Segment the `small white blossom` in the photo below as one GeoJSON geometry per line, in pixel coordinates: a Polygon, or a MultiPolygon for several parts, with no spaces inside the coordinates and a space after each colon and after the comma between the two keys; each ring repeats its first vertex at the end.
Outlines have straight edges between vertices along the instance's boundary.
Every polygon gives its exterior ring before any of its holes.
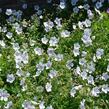
{"type": "Polygon", "coordinates": [[[109,72],[109,64],[107,67],[107,72],[109,72]]]}
{"type": "Polygon", "coordinates": [[[50,46],[57,46],[57,45],[59,41],[59,39],[55,37],[51,37],[49,42],[50,46]]]}
{"type": "Polygon", "coordinates": [[[109,91],[109,87],[108,84],[104,84],[104,86],[103,84],[101,88],[102,92],[104,92],[106,95],[109,91]]]}
{"type": "Polygon", "coordinates": [[[66,66],[68,69],[72,69],[74,65],[72,60],[68,60],[66,64],[66,66]]]}
{"type": "Polygon", "coordinates": [[[6,81],[10,83],[13,83],[15,79],[15,76],[12,74],[8,74],[7,77],[6,81]]]}
{"type": "Polygon", "coordinates": [[[48,41],[47,37],[43,37],[42,39],[41,37],[41,40],[43,44],[47,44],[48,42],[48,41]]]}
{"type": "Polygon", "coordinates": [[[91,75],[89,75],[87,79],[88,80],[88,84],[90,84],[94,85],[94,77],[91,75]]]}
{"type": "Polygon", "coordinates": [[[85,106],[85,99],[83,99],[80,103],[80,107],[79,105],[80,109],[86,109],[85,106]]]}
{"type": "Polygon", "coordinates": [[[37,46],[34,50],[35,54],[39,55],[39,56],[43,54],[43,49],[42,49],[38,47],[37,46]]]}
{"type": "Polygon", "coordinates": [[[2,89],[0,89],[0,100],[3,101],[8,101],[8,99],[10,95],[6,90],[2,89]]]}
{"type": "Polygon", "coordinates": [[[55,59],[53,60],[58,61],[62,61],[63,59],[63,54],[57,54],[56,56],[55,54],[55,59]]]}
{"type": "Polygon", "coordinates": [[[100,48],[99,47],[96,51],[96,55],[97,59],[101,59],[101,58],[104,54],[104,50],[100,48]]]}
{"type": "Polygon", "coordinates": [[[50,70],[50,73],[48,74],[51,79],[57,76],[57,71],[55,70],[50,70]]]}
{"type": "Polygon", "coordinates": [[[10,101],[3,107],[6,109],[10,109],[12,107],[13,103],[14,102],[10,101]]]}
{"type": "Polygon", "coordinates": [[[67,6],[66,5],[64,0],[61,0],[60,3],[59,7],[62,9],[63,9],[67,6]]]}
{"type": "Polygon", "coordinates": [[[10,16],[13,12],[12,9],[7,9],[6,11],[6,15],[10,16]]]}
{"type": "Polygon", "coordinates": [[[6,37],[10,39],[12,38],[13,34],[14,33],[8,32],[7,31],[6,37]]]}
{"type": "Polygon", "coordinates": [[[39,109],[45,109],[44,101],[41,101],[39,105],[39,109]]]}
{"type": "Polygon", "coordinates": [[[61,37],[67,38],[65,37],[70,37],[70,32],[67,30],[63,30],[61,33],[61,37]]]}
{"type": "Polygon", "coordinates": [[[22,105],[23,109],[35,109],[35,106],[33,105],[32,104],[30,101],[25,100],[22,105]]]}
{"type": "Polygon", "coordinates": [[[103,73],[101,77],[101,79],[102,79],[106,81],[109,79],[109,74],[105,73],[103,73]]]}
{"type": "Polygon", "coordinates": [[[52,105],[48,106],[47,107],[46,109],[53,109],[52,105]]]}
{"type": "Polygon", "coordinates": [[[47,82],[45,86],[47,92],[51,92],[52,91],[52,87],[51,83],[49,83],[47,82]]]}
{"type": "Polygon", "coordinates": [[[98,87],[94,87],[91,92],[92,96],[98,97],[98,96],[100,93],[100,88],[98,87]]]}

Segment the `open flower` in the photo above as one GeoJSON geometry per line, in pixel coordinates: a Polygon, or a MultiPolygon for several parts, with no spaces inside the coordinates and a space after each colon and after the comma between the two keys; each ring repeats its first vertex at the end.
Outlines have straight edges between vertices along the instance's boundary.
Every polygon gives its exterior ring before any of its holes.
{"type": "Polygon", "coordinates": [[[12,74],[8,74],[7,77],[6,81],[10,83],[13,83],[15,79],[15,76],[12,74]]]}
{"type": "Polygon", "coordinates": [[[47,82],[45,86],[47,92],[51,92],[52,91],[52,87],[51,83],[49,83],[47,82]]]}

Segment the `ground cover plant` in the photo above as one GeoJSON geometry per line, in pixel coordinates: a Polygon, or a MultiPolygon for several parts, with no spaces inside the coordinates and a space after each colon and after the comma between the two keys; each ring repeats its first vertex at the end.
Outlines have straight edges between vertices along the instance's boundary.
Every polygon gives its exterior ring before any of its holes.
{"type": "Polygon", "coordinates": [[[23,4],[21,9],[0,9],[0,109],[109,109],[109,6],[109,2],[104,0],[60,0],[60,4],[52,4],[52,0],[48,0],[48,6],[42,7],[37,5],[33,6],[33,9],[29,9],[27,4],[23,4]]]}

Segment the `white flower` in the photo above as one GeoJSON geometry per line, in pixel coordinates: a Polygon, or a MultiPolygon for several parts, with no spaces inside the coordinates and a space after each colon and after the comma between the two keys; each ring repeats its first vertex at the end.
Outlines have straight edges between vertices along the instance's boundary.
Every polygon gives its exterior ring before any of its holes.
{"type": "Polygon", "coordinates": [[[59,6],[60,6],[61,9],[64,9],[66,6],[65,1],[61,1],[59,6]]]}
{"type": "Polygon", "coordinates": [[[85,106],[85,99],[83,99],[80,103],[80,107],[79,105],[80,109],[86,109],[85,106]]]}
{"type": "Polygon", "coordinates": [[[95,70],[95,65],[93,61],[89,62],[87,65],[87,69],[89,73],[93,73],[95,70]]]}
{"type": "Polygon", "coordinates": [[[101,58],[104,54],[104,50],[100,48],[99,47],[96,51],[96,55],[97,59],[101,59],[101,58]]]}
{"type": "Polygon", "coordinates": [[[79,20],[78,25],[79,29],[83,29],[83,22],[80,22],[79,20]]]}
{"type": "Polygon", "coordinates": [[[63,59],[63,54],[57,54],[56,56],[55,54],[55,59],[53,60],[58,61],[62,61],[63,59]]]}
{"type": "Polygon", "coordinates": [[[91,29],[88,28],[84,30],[84,33],[82,38],[81,38],[83,42],[86,46],[92,45],[92,41],[90,37],[91,35],[91,29]]]}
{"type": "Polygon", "coordinates": [[[40,63],[36,65],[36,67],[37,71],[41,71],[41,73],[44,69],[45,65],[41,62],[38,62],[40,63]]]}
{"type": "Polygon", "coordinates": [[[51,57],[55,56],[55,52],[54,48],[48,48],[47,53],[50,57],[51,57]]]}
{"type": "Polygon", "coordinates": [[[70,32],[67,30],[63,30],[61,33],[61,37],[67,38],[65,37],[70,37],[70,32]]]}
{"type": "Polygon", "coordinates": [[[107,81],[109,79],[109,75],[107,73],[103,73],[101,77],[103,80],[107,81]]]}
{"type": "Polygon", "coordinates": [[[68,69],[72,69],[72,68],[74,65],[72,60],[68,60],[66,64],[66,66],[68,69]]]}
{"type": "Polygon", "coordinates": [[[39,105],[39,109],[45,109],[44,101],[41,101],[39,105]]]}
{"type": "Polygon", "coordinates": [[[22,27],[17,27],[16,30],[15,30],[18,35],[22,33],[23,32],[22,27]]]}
{"type": "Polygon", "coordinates": [[[43,54],[43,49],[42,49],[38,47],[37,46],[34,50],[35,54],[39,55],[39,56],[43,54]]]}
{"type": "Polygon", "coordinates": [[[89,19],[93,19],[94,15],[91,10],[87,10],[88,17],[89,19]]]}
{"type": "Polygon", "coordinates": [[[2,89],[0,89],[0,100],[3,101],[8,101],[8,99],[10,95],[6,90],[2,89]]]}
{"type": "Polygon", "coordinates": [[[52,87],[51,83],[49,83],[47,82],[45,86],[47,92],[51,92],[52,91],[52,87]]]}
{"type": "Polygon", "coordinates": [[[12,74],[8,74],[7,77],[6,81],[10,83],[13,83],[15,79],[15,76],[12,74]]]}
{"type": "Polygon", "coordinates": [[[109,87],[108,84],[104,84],[103,86],[102,84],[102,93],[103,91],[106,95],[109,91],[109,87]]]}
{"type": "Polygon", "coordinates": [[[100,88],[98,87],[94,87],[91,92],[92,96],[98,97],[98,94],[100,94],[100,88]]]}
{"type": "Polygon", "coordinates": [[[50,73],[48,74],[51,79],[57,76],[57,71],[55,70],[50,70],[50,73]]]}
{"type": "Polygon", "coordinates": [[[6,45],[4,41],[2,40],[0,40],[0,45],[3,47],[7,46],[6,45]]]}
{"type": "Polygon", "coordinates": [[[85,27],[90,27],[91,25],[91,21],[88,19],[87,18],[84,22],[85,27]]]}
{"type": "Polygon", "coordinates": [[[70,92],[70,95],[73,97],[75,97],[76,91],[81,89],[82,87],[82,85],[77,85],[79,86],[73,86],[70,92]]]}
{"type": "Polygon", "coordinates": [[[61,20],[61,18],[60,20],[57,16],[56,19],[53,21],[55,22],[57,26],[56,25],[57,29],[60,29],[62,27],[61,20]]]}
{"type": "Polygon", "coordinates": [[[79,43],[74,43],[74,46],[73,53],[76,58],[80,53],[79,48],[80,50],[80,46],[79,43]]]}
{"type": "Polygon", "coordinates": [[[84,66],[86,63],[87,62],[85,58],[80,58],[79,60],[79,64],[82,66],[84,66]]]}
{"type": "Polygon", "coordinates": [[[90,84],[94,85],[94,77],[91,75],[89,75],[87,79],[88,80],[88,84],[90,84]]]}
{"type": "Polygon", "coordinates": [[[6,109],[10,109],[13,104],[13,103],[14,102],[11,101],[7,102],[7,104],[3,107],[6,109]]]}
{"type": "Polygon", "coordinates": [[[76,91],[77,90],[73,87],[70,92],[70,95],[73,97],[75,97],[76,91]]]}
{"type": "Polygon", "coordinates": [[[51,37],[49,42],[50,46],[57,46],[57,45],[59,41],[59,39],[55,37],[51,37]]]}
{"type": "Polygon", "coordinates": [[[49,61],[45,64],[46,69],[50,69],[52,65],[52,63],[53,62],[49,61]]]}
{"type": "Polygon", "coordinates": [[[87,72],[86,71],[82,71],[80,74],[80,76],[81,76],[83,80],[87,79],[87,72]]]}
{"type": "Polygon", "coordinates": [[[48,40],[46,37],[42,37],[44,38],[41,38],[41,40],[43,44],[47,44],[48,40]]]}
{"type": "Polygon", "coordinates": [[[107,72],[109,72],[109,64],[107,67],[107,72]]]}
{"type": "Polygon", "coordinates": [[[12,13],[12,9],[7,9],[6,11],[6,15],[10,16],[12,13]]]}
{"type": "Polygon", "coordinates": [[[8,32],[7,31],[6,37],[10,39],[12,38],[13,34],[14,33],[8,32]]]}
{"type": "Polygon", "coordinates": [[[27,9],[27,4],[23,4],[22,7],[23,9],[27,9]]]}
{"type": "Polygon", "coordinates": [[[23,108],[26,109],[35,109],[35,106],[33,105],[32,104],[30,101],[25,100],[22,105],[23,108]]]}
{"type": "Polygon", "coordinates": [[[54,23],[53,22],[49,20],[48,22],[44,22],[45,31],[48,32],[54,27],[54,23]]]}

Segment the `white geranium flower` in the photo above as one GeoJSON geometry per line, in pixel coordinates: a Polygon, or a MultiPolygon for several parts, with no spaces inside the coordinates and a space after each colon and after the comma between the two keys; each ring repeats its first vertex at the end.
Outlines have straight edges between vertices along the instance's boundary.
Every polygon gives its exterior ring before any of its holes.
{"type": "Polygon", "coordinates": [[[53,62],[49,61],[45,64],[46,69],[50,69],[52,65],[52,63],[53,62]]]}
{"type": "Polygon", "coordinates": [[[104,92],[106,95],[109,91],[109,85],[108,84],[104,84],[104,86],[103,84],[101,88],[102,92],[104,92]]]}
{"type": "Polygon", "coordinates": [[[6,45],[4,41],[2,40],[0,40],[0,45],[4,48],[6,45]]]}
{"type": "Polygon", "coordinates": [[[109,74],[105,73],[103,73],[101,77],[101,79],[102,79],[106,81],[109,79],[109,74]]]}
{"type": "Polygon", "coordinates": [[[44,22],[45,31],[48,32],[54,27],[54,23],[53,22],[49,20],[48,22],[44,22]]]}
{"type": "Polygon", "coordinates": [[[39,109],[45,109],[44,101],[41,101],[39,105],[39,109]]]}
{"type": "Polygon", "coordinates": [[[15,76],[12,74],[8,74],[7,77],[6,81],[10,83],[13,83],[15,79],[15,76]]]}
{"type": "Polygon", "coordinates": [[[58,61],[62,61],[63,59],[63,54],[57,54],[56,56],[55,54],[55,59],[53,60],[58,61]]]}
{"type": "Polygon", "coordinates": [[[12,38],[13,34],[14,33],[8,32],[7,31],[6,37],[10,39],[12,38]]]}
{"type": "Polygon", "coordinates": [[[59,39],[55,37],[51,37],[49,42],[50,46],[57,46],[57,45],[59,41],[59,39]]]}
{"type": "Polygon", "coordinates": [[[73,65],[73,60],[68,60],[66,64],[66,67],[69,69],[73,68],[74,64],[73,65]]]}
{"type": "Polygon", "coordinates": [[[80,53],[79,48],[80,50],[80,46],[79,43],[74,43],[74,46],[73,53],[76,58],[80,53]]]}
{"type": "Polygon", "coordinates": [[[12,107],[13,103],[14,102],[11,101],[7,102],[7,104],[3,107],[6,109],[10,109],[12,107]]]}
{"type": "Polygon", "coordinates": [[[79,29],[83,30],[84,25],[82,21],[81,23],[79,20],[78,25],[79,29]]]}
{"type": "Polygon", "coordinates": [[[81,76],[83,80],[87,79],[87,72],[86,71],[82,71],[80,74],[80,76],[81,76]]]}
{"type": "Polygon", "coordinates": [[[25,100],[22,105],[23,109],[35,109],[35,106],[29,101],[25,100]]]}
{"type": "Polygon", "coordinates": [[[94,87],[91,92],[92,96],[98,97],[98,96],[100,93],[100,88],[98,87],[94,87]]]}
{"type": "Polygon", "coordinates": [[[107,67],[107,72],[109,72],[109,64],[107,67]]]}
{"type": "Polygon", "coordinates": [[[45,86],[47,92],[51,92],[52,91],[52,87],[51,83],[49,83],[47,82],[45,86]]]}
{"type": "Polygon", "coordinates": [[[57,76],[57,71],[55,70],[50,70],[50,73],[48,74],[51,79],[57,76]]]}
{"type": "Polygon", "coordinates": [[[81,38],[83,42],[86,46],[92,45],[92,41],[90,37],[91,35],[91,29],[87,28],[84,30],[84,33],[82,38],[81,38]]]}
{"type": "Polygon", "coordinates": [[[56,55],[55,53],[55,49],[53,48],[48,48],[47,53],[49,57],[52,57],[56,55]]]}
{"type": "Polygon", "coordinates": [[[65,1],[63,0],[61,0],[60,3],[59,7],[62,9],[65,9],[66,5],[65,1]]]}
{"type": "Polygon", "coordinates": [[[85,99],[83,99],[80,103],[80,107],[79,105],[80,109],[86,109],[85,106],[85,99]]]}
{"type": "Polygon", "coordinates": [[[43,49],[42,49],[38,47],[37,46],[34,50],[35,54],[39,55],[39,56],[43,54],[43,49]]]}
{"type": "Polygon", "coordinates": [[[6,90],[2,89],[0,89],[0,100],[3,101],[8,101],[8,99],[10,95],[6,90]]]}
{"type": "Polygon", "coordinates": [[[47,37],[43,37],[42,39],[41,37],[41,40],[43,44],[47,44],[48,42],[48,41],[47,37]]]}
{"type": "Polygon", "coordinates": [[[87,79],[88,80],[88,84],[90,84],[94,85],[94,77],[91,75],[89,75],[87,79]]]}
{"type": "Polygon", "coordinates": [[[88,19],[87,18],[84,22],[84,24],[86,28],[91,26],[91,21],[88,19]]]}
{"type": "Polygon", "coordinates": [[[6,15],[10,16],[13,12],[12,9],[7,9],[6,11],[6,15]]]}
{"type": "Polygon", "coordinates": [[[67,38],[65,37],[70,37],[70,32],[67,30],[63,30],[61,33],[61,37],[67,38]]]}
{"type": "Polygon", "coordinates": [[[104,50],[100,48],[99,47],[96,51],[96,55],[97,59],[101,59],[101,58],[104,54],[104,50]]]}

